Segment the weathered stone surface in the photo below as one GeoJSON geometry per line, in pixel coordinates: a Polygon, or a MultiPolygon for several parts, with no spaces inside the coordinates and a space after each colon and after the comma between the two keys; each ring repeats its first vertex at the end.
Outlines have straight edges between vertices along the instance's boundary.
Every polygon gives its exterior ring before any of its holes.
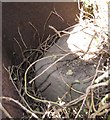
{"type": "MultiPolygon", "coordinates": [[[[73,87],[73,89],[75,89],[81,92],[85,92],[86,89],[88,85],[90,85],[91,78],[90,80],[89,78],[94,75],[95,71],[95,69],[93,63],[82,61],[84,60],[78,59],[80,58],[74,59],[78,56],[72,54],[67,56],[66,57],[57,63],[49,69],[43,74],[38,78],[36,80],[36,85],[41,92],[42,90],[42,95],[48,99],[49,100],[57,101],[58,97],[62,98],[61,97],[67,92],[69,93],[64,97],[64,100],[67,100],[74,99],[81,95],[81,94],[75,92],[75,91],[72,90],[71,91],[69,86],[73,87]],[[87,82],[87,79],[89,79],[89,82],[87,82]],[[71,96],[70,94],[71,92],[71,96]]],[[[36,75],[37,75],[47,68],[50,65],[56,60],[58,59],[57,55],[58,55],[62,53],[67,53],[62,50],[63,48],[64,50],[69,52],[68,46],[66,42],[69,36],[67,35],[59,39],[57,43],[56,44],[58,45],[53,45],[48,51],[44,57],[46,57],[52,55],[54,56],[41,61],[36,64],[36,75]],[[60,47],[60,48],[58,47],[59,45],[60,47]],[[61,47],[62,49],[60,49],[61,47]]]]}

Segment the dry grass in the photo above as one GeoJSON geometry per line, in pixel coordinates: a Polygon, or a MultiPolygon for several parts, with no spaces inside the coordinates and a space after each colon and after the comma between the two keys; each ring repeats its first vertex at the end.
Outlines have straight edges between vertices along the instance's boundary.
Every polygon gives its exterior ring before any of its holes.
{"type": "MultiPolygon", "coordinates": [[[[23,58],[23,59],[22,63],[17,66],[14,66],[14,65],[9,68],[4,67],[9,74],[10,79],[19,95],[20,99],[20,101],[7,97],[0,97],[0,99],[10,101],[12,101],[19,105],[25,112],[24,116],[20,119],[27,118],[45,119],[52,118],[80,118],[82,117],[86,119],[89,118],[107,118],[110,111],[110,101],[109,103],[110,97],[110,88],[109,90],[110,84],[109,86],[110,80],[109,73],[110,71],[108,66],[109,64],[110,58],[109,49],[108,45],[106,45],[105,49],[101,50],[98,56],[100,56],[99,60],[98,61],[95,74],[91,82],[91,85],[87,88],[85,93],[76,99],[72,100],[67,103],[63,101],[59,98],[56,102],[46,100],[46,98],[42,97],[41,93],[39,93],[35,85],[35,81],[34,80],[40,76],[43,75],[44,72],[49,69],[55,64],[71,53],[66,53],[58,56],[61,56],[58,60],[53,63],[40,74],[37,76],[35,76],[35,67],[34,65],[38,62],[49,57],[53,57],[54,56],[43,57],[47,50],[56,42],[54,41],[63,35],[61,33],[65,34],[69,34],[71,33],[67,31],[71,28],[68,28],[62,31],[57,31],[57,29],[52,26],[49,27],[54,30],[55,34],[52,36],[49,35],[47,39],[43,42],[43,36],[41,40],[39,37],[40,46],[36,49],[27,49],[24,51],[23,51],[21,46],[18,41],[14,38],[17,43],[20,47],[23,58]],[[100,69],[99,68],[102,59],[107,59],[104,61],[106,61],[105,65],[100,69]],[[101,75],[99,77],[98,74],[100,71],[101,75]]],[[[81,10],[81,16],[79,17],[79,21],[88,22],[94,22],[96,19],[93,11],[90,12],[89,11],[89,7],[87,6],[86,10],[88,11],[84,11],[85,8],[81,9],[82,8],[78,8],[81,10]]],[[[44,27],[44,31],[45,31],[45,27],[52,14],[54,14],[58,17],[63,20],[63,19],[54,9],[49,15],[45,23],[44,27]]],[[[27,48],[27,47],[22,38],[22,34],[20,33],[20,29],[18,26],[18,34],[20,35],[23,45],[27,48]]],[[[9,118],[14,117],[10,115],[3,109],[1,104],[1,108],[9,118]]],[[[34,25],[30,22],[29,23],[35,30],[35,32],[38,32],[34,25]]],[[[76,26],[71,26],[72,29],[76,26]]],[[[91,10],[93,10],[95,5],[94,4],[93,9],[91,10]]],[[[102,33],[98,33],[99,35],[102,33]]]]}

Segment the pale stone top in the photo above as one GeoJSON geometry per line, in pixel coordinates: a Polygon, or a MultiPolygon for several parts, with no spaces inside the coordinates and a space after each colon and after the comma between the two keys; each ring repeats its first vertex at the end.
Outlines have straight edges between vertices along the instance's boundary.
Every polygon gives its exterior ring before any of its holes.
{"type": "MultiPolygon", "coordinates": [[[[74,53],[75,53],[79,56],[83,56],[82,60],[83,59],[88,60],[88,59],[96,57],[96,53],[100,52],[98,51],[104,48],[103,47],[102,43],[104,42],[107,42],[108,36],[107,37],[108,31],[108,16],[110,13],[108,15],[108,8],[109,8],[108,4],[109,0],[89,0],[89,3],[92,4],[93,4],[93,9],[94,15],[93,22],[89,22],[91,21],[87,19],[85,20],[80,20],[79,18],[79,23],[77,27],[74,28],[71,32],[70,36],[67,41],[68,46],[70,50],[74,53]],[[98,8],[95,7],[99,6],[98,7],[98,8]]],[[[84,1],[86,0],[82,0],[84,1]]]]}

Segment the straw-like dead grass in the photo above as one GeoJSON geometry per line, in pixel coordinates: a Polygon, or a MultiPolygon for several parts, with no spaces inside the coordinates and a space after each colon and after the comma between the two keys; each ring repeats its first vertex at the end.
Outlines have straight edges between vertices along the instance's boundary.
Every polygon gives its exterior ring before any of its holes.
{"type": "MultiPolygon", "coordinates": [[[[48,26],[55,31],[55,34],[52,36],[49,35],[45,41],[41,42],[43,39],[43,36],[40,42],[40,38],[39,40],[40,44],[37,49],[28,49],[22,38],[19,27],[18,28],[18,34],[20,35],[22,42],[26,49],[27,50],[23,51],[21,46],[18,41],[14,38],[16,42],[19,46],[20,47],[23,58],[23,59],[22,63],[16,66],[12,66],[8,68],[4,67],[9,74],[9,77],[20,97],[20,101],[7,97],[0,97],[0,99],[10,101],[12,101],[19,105],[25,112],[24,116],[20,119],[27,118],[45,119],[52,118],[104,118],[109,118],[108,115],[110,111],[110,88],[109,90],[110,84],[110,76],[109,63],[110,59],[109,48],[108,44],[105,42],[104,44],[105,38],[103,38],[103,49],[100,49],[98,54],[99,58],[98,62],[97,63],[95,74],[91,82],[91,85],[87,88],[85,93],[76,99],[72,100],[67,103],[61,100],[63,99],[59,98],[58,97],[58,101],[55,102],[46,100],[35,86],[35,79],[42,75],[43,75],[43,73],[49,69],[59,61],[61,60],[68,55],[73,53],[67,53],[60,55],[59,54],[60,58],[58,59],[47,68],[43,71],[37,76],[35,76],[35,64],[40,61],[49,57],[53,57],[54,56],[43,57],[44,55],[48,50],[62,35],[67,34],[71,34],[70,29],[75,27],[76,26],[72,26],[62,31],[58,31],[57,29],[52,26],[48,26]],[[103,65],[101,65],[101,60],[104,59],[103,65]],[[99,77],[98,73],[100,73],[99,77]]],[[[96,15],[98,10],[99,10],[99,14],[101,10],[96,7],[101,7],[96,4],[93,4],[88,6],[87,5],[82,7],[83,8],[79,8],[81,12],[80,16],[78,18],[80,22],[85,23],[91,23],[97,26],[99,25],[98,21],[95,15],[96,15]]],[[[56,15],[58,17],[63,20],[63,19],[54,9],[49,15],[45,23],[44,28],[44,32],[48,20],[49,20],[52,14],[56,15]]],[[[99,26],[102,30],[101,29],[101,33],[96,31],[96,33],[99,37],[102,33],[104,33],[109,37],[106,31],[99,26]]],[[[5,112],[5,114],[10,118],[14,117],[10,115],[9,115],[7,111],[5,111],[1,104],[0,108],[5,112]]],[[[34,25],[30,22],[29,23],[35,30],[35,32],[39,34],[37,30],[34,25]]],[[[82,57],[88,53],[91,43],[86,52],[83,51],[82,57]]],[[[106,25],[103,27],[107,27],[106,25]]],[[[99,20],[102,19],[101,17],[99,20]]]]}

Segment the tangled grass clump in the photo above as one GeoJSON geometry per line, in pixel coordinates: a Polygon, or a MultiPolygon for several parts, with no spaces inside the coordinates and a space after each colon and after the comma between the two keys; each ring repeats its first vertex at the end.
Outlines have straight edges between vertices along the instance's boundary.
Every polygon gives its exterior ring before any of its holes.
{"type": "MultiPolygon", "coordinates": [[[[24,50],[23,52],[21,48],[22,53],[23,59],[22,63],[16,66],[12,66],[8,68],[4,67],[7,71],[9,74],[10,79],[14,86],[20,97],[20,101],[7,97],[0,97],[0,99],[5,100],[12,101],[19,105],[25,111],[24,116],[20,119],[29,118],[43,119],[58,118],[85,118],[83,119],[92,118],[108,118],[109,120],[110,114],[110,82],[110,68],[109,70],[110,58],[109,47],[108,43],[105,42],[105,38],[106,40],[108,36],[106,29],[107,27],[106,23],[104,26],[100,26],[100,18],[102,22],[102,14],[106,14],[104,13],[100,13],[100,11],[101,7],[97,3],[93,3],[88,5],[87,4],[82,6],[84,7],[80,8],[79,6],[80,13],[81,12],[79,17],[79,22],[86,23],[92,23],[97,26],[101,28],[101,33],[99,32],[97,33],[99,37],[102,33],[102,32],[107,35],[101,37],[101,39],[103,38],[103,49],[98,53],[99,59],[96,67],[96,71],[90,86],[87,88],[85,94],[77,98],[66,103],[60,98],[55,102],[46,100],[39,91],[36,87],[35,82],[33,78],[35,77],[35,63],[40,61],[40,60],[45,59],[47,59],[43,57],[44,55],[51,46],[61,37],[61,33],[66,34],[70,34],[68,31],[70,28],[63,31],[57,31],[54,27],[50,26],[50,28],[54,30],[56,33],[52,36],[48,36],[48,38],[42,43],[41,43],[37,49],[30,49],[26,48],[25,52],[24,50]],[[101,60],[104,59],[104,65],[101,65],[101,60]],[[105,29],[102,28],[104,27],[105,29]]],[[[45,70],[43,72],[47,70],[70,53],[67,53],[63,55],[59,59],[52,64],[45,70]]],[[[31,22],[28,23],[35,29],[35,33],[37,30],[31,22]]],[[[23,41],[21,34],[19,29],[18,28],[18,32],[21,37],[22,41],[23,41]]],[[[6,112],[4,113],[10,118],[13,118],[6,112]]],[[[56,12],[51,12],[57,15],[59,17],[58,13],[55,11],[56,12]]],[[[50,14],[46,22],[46,24],[48,20],[51,15],[50,14]]],[[[17,40],[15,39],[19,46],[21,47],[17,40]]],[[[74,26],[70,27],[74,29],[74,26]]],[[[44,24],[44,28],[45,30],[45,26],[44,24]]],[[[23,44],[25,45],[24,41],[23,44]]],[[[39,76],[42,75],[41,73],[39,76]]],[[[61,16],[60,17],[62,20],[61,16]]],[[[86,54],[88,53],[83,53],[86,54]]],[[[54,56],[49,56],[52,57],[54,56]]]]}

